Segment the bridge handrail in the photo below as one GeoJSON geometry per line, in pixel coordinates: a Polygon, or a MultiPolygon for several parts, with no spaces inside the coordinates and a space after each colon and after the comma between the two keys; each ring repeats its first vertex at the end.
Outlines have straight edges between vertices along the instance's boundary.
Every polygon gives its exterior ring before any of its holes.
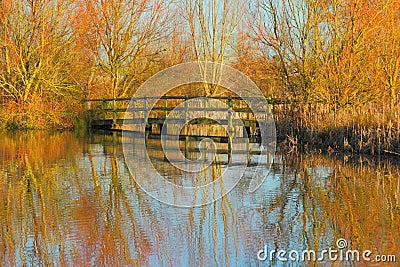
{"type": "MultiPolygon", "coordinates": [[[[113,102],[111,101],[119,102],[127,101],[156,100],[185,100],[197,98],[202,96],[170,96],[154,97],[150,96],[148,97],[144,97],[122,98],[115,98],[93,99],[87,99],[83,101],[86,102],[113,102]]],[[[232,100],[236,101],[239,100],[243,101],[246,99],[249,100],[256,100],[261,98],[259,97],[245,97],[245,99],[244,98],[236,96],[228,97],[230,96],[221,96],[205,97],[203,98],[207,98],[221,100],[232,100]]],[[[279,98],[275,98],[265,97],[263,98],[270,103],[275,104],[286,104],[290,103],[297,102],[299,101],[288,100],[284,100],[279,98]]]]}

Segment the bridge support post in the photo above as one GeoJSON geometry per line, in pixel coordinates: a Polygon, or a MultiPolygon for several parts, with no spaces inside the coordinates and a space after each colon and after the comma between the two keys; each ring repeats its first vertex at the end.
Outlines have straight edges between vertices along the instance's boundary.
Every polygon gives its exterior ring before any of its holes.
{"type": "Polygon", "coordinates": [[[136,100],[133,100],[132,103],[132,109],[133,107],[132,114],[132,127],[135,129],[133,130],[137,130],[136,123],[135,124],[136,114],[135,116],[136,110],[136,100]]]}
{"type": "Polygon", "coordinates": [[[112,103],[112,128],[115,129],[116,129],[117,125],[116,107],[116,99],[114,96],[112,103]]]}
{"type": "Polygon", "coordinates": [[[185,157],[185,161],[188,159],[189,155],[189,136],[186,135],[185,138],[185,151],[184,155],[185,157]]]}
{"type": "Polygon", "coordinates": [[[148,116],[149,114],[147,104],[147,97],[144,97],[144,121],[143,121],[145,129],[148,129],[149,125],[148,124],[148,116]]]}
{"type": "MultiPolygon", "coordinates": [[[[185,126],[188,122],[188,98],[189,97],[185,96],[184,108],[185,108],[184,114],[185,126]]],[[[188,134],[186,132],[185,141],[185,162],[188,158],[189,140],[188,134]]]]}
{"type": "Polygon", "coordinates": [[[167,111],[168,106],[168,102],[167,98],[164,99],[164,103],[165,113],[164,111],[165,115],[164,113],[166,119],[168,114],[167,111]]]}
{"type": "Polygon", "coordinates": [[[232,100],[229,96],[228,101],[228,108],[229,106],[228,115],[228,162],[232,161],[231,160],[232,154],[232,146],[234,130],[233,127],[233,121],[231,109],[232,107],[232,100]]]}

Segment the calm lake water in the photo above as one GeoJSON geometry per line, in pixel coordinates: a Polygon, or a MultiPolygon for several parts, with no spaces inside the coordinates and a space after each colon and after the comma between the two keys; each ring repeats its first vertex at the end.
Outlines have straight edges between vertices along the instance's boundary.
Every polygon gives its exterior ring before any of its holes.
{"type": "MultiPolygon", "coordinates": [[[[313,250],[319,252],[330,247],[335,248],[338,239],[343,238],[348,242],[346,249],[370,250],[376,255],[396,255],[398,265],[400,261],[400,168],[399,157],[392,159],[318,155],[278,155],[265,182],[255,193],[248,193],[250,166],[241,181],[229,194],[214,203],[196,208],[179,208],[160,203],[143,192],[128,171],[124,159],[120,135],[94,134],[82,137],[72,133],[57,133],[37,132],[27,133],[0,133],[0,266],[280,266],[291,265],[364,266],[366,262],[344,261],[303,262],[281,261],[276,255],[263,261],[258,260],[257,253],[262,249],[296,251],[313,250]]],[[[181,174],[175,170],[154,151],[153,163],[168,176],[178,179],[181,174]]],[[[151,145],[156,152],[157,145],[156,141],[151,145]]],[[[394,263],[388,263],[383,266],[399,266],[394,263]]],[[[373,263],[368,266],[381,266],[381,263],[373,263]]]]}

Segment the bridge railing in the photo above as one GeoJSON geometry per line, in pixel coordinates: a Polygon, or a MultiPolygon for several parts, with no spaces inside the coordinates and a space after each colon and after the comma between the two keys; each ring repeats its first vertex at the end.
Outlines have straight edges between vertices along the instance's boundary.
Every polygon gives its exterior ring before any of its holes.
{"type": "MultiPolygon", "coordinates": [[[[196,97],[178,96],[164,96],[162,97],[147,97],[125,98],[119,98],[89,99],[85,101],[89,112],[96,113],[103,115],[100,119],[107,120],[112,119],[115,125],[120,117],[119,114],[127,112],[136,113],[137,117],[146,117],[151,113],[151,117],[166,118],[169,112],[173,111],[198,112],[208,112],[212,111],[219,112],[227,112],[231,107],[235,112],[246,114],[247,119],[251,119],[251,114],[254,112],[263,111],[264,109],[259,110],[254,107],[250,108],[242,98],[238,97],[234,97],[216,96],[209,99],[213,99],[225,101],[227,108],[222,108],[208,107],[206,103],[195,106],[176,107],[183,102],[196,97]],[[157,99],[157,102],[151,109],[148,104],[148,100],[153,102],[157,99]],[[133,107],[128,108],[129,104],[132,100],[133,107]],[[112,116],[107,116],[108,114],[112,116]]],[[[266,98],[264,99],[271,105],[278,105],[287,104],[288,102],[280,99],[266,98]]],[[[246,98],[250,100],[252,98],[246,98]]]]}

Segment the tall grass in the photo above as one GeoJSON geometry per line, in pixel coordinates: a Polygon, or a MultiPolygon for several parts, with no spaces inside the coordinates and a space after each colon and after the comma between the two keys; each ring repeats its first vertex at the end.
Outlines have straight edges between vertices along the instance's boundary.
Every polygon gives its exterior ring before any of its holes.
{"type": "Polygon", "coordinates": [[[344,108],[335,110],[331,108],[328,104],[320,103],[304,104],[297,103],[289,104],[275,105],[273,109],[277,126],[277,133],[281,146],[290,150],[311,150],[325,152],[333,152],[337,151],[350,153],[369,154],[396,154],[400,152],[400,118],[399,110],[386,108],[376,103],[372,103],[361,106],[344,108]]]}

